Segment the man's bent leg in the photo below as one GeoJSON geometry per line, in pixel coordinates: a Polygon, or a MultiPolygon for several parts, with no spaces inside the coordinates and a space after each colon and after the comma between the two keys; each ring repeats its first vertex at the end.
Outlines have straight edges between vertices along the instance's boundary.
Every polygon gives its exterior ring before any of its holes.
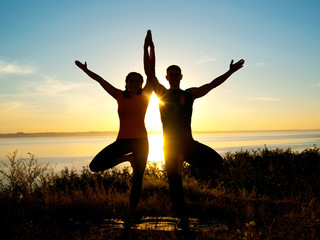
{"type": "Polygon", "coordinates": [[[199,168],[206,168],[220,170],[222,167],[223,162],[223,158],[213,149],[205,145],[200,143],[197,141],[192,140],[185,144],[185,159],[191,166],[199,168]]]}

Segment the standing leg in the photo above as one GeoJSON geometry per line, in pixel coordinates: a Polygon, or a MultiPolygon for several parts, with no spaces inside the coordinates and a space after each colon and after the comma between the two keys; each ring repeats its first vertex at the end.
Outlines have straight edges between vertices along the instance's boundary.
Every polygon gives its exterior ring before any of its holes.
{"type": "Polygon", "coordinates": [[[126,225],[128,227],[130,227],[132,223],[134,213],[137,206],[139,202],[141,196],[142,188],[143,175],[144,173],[147,161],[148,153],[149,150],[147,137],[144,139],[134,139],[132,143],[132,150],[134,159],[133,159],[132,163],[133,171],[132,186],[130,196],[130,200],[128,218],[126,225]]]}
{"type": "Polygon", "coordinates": [[[183,188],[181,173],[181,169],[184,158],[183,154],[181,150],[181,143],[178,141],[167,141],[164,147],[165,161],[166,168],[168,176],[169,185],[169,189],[172,203],[177,217],[181,218],[181,223],[182,223],[180,227],[187,228],[188,224],[185,199],[183,188]]]}

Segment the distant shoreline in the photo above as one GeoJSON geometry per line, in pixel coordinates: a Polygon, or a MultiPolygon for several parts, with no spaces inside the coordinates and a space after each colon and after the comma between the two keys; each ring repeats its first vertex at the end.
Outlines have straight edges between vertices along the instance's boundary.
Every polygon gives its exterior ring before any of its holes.
{"type": "Polygon", "coordinates": [[[0,134],[0,138],[24,138],[43,137],[77,137],[96,136],[113,136],[117,135],[117,132],[110,131],[107,131],[103,132],[47,132],[31,133],[27,133],[21,132],[4,134],[0,134]]]}
{"type": "MultiPolygon", "coordinates": [[[[92,131],[88,132],[49,132],[27,133],[22,132],[12,133],[0,133],[0,138],[22,138],[45,137],[79,137],[102,136],[117,136],[118,132],[116,131],[92,131]]],[[[231,131],[233,130],[227,131],[193,131],[193,134],[216,134],[239,133],[246,133],[269,132],[307,132],[320,131],[320,129],[292,129],[288,130],[239,130],[231,131]]],[[[151,131],[147,133],[150,135],[162,133],[162,131],[151,131]]]]}

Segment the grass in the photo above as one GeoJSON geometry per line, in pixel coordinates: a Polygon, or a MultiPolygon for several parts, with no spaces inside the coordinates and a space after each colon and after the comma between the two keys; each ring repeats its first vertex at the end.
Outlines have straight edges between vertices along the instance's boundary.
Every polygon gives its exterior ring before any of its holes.
{"type": "MultiPolygon", "coordinates": [[[[223,170],[214,178],[209,170],[194,169],[186,164],[183,170],[183,181],[190,217],[223,219],[229,227],[229,231],[211,232],[198,232],[182,236],[175,232],[133,231],[131,239],[176,239],[318,239],[320,235],[320,203],[319,199],[320,175],[320,149],[316,147],[300,152],[293,152],[289,149],[270,150],[266,148],[255,151],[248,150],[225,154],[223,170]]],[[[86,167],[79,173],[72,169],[65,169],[58,174],[54,173],[52,166],[39,164],[31,153],[25,158],[17,158],[17,152],[8,155],[9,164],[1,163],[0,178],[0,189],[1,233],[9,239],[118,239],[123,237],[123,232],[116,229],[102,228],[103,218],[126,218],[132,174],[127,167],[121,171],[111,170],[93,174],[86,167]]],[[[141,200],[137,210],[137,216],[174,216],[169,195],[166,172],[150,164],[146,170],[144,177],[144,186],[141,200]]]]}

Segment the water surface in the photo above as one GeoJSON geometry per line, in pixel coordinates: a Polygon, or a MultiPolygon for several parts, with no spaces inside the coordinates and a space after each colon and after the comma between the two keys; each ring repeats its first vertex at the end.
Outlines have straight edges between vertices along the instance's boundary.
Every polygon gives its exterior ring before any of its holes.
{"type": "MultiPolygon", "coordinates": [[[[55,169],[59,171],[66,167],[81,170],[83,166],[86,167],[97,153],[105,147],[116,140],[116,136],[91,136],[89,137],[46,137],[24,138],[0,138],[0,161],[7,161],[6,155],[18,150],[18,157],[27,157],[29,153],[33,153],[40,163],[49,163],[55,165],[55,169]]],[[[312,148],[315,144],[318,148],[320,145],[320,131],[273,131],[268,132],[253,132],[231,133],[216,133],[194,134],[194,139],[211,147],[223,156],[227,152],[234,152],[243,149],[255,149],[267,147],[270,149],[280,148],[285,149],[290,148],[295,151],[301,151],[307,148],[312,148]]],[[[149,136],[149,144],[150,148],[148,160],[156,162],[163,162],[163,154],[162,150],[163,144],[162,134],[153,134],[149,136]]]]}

